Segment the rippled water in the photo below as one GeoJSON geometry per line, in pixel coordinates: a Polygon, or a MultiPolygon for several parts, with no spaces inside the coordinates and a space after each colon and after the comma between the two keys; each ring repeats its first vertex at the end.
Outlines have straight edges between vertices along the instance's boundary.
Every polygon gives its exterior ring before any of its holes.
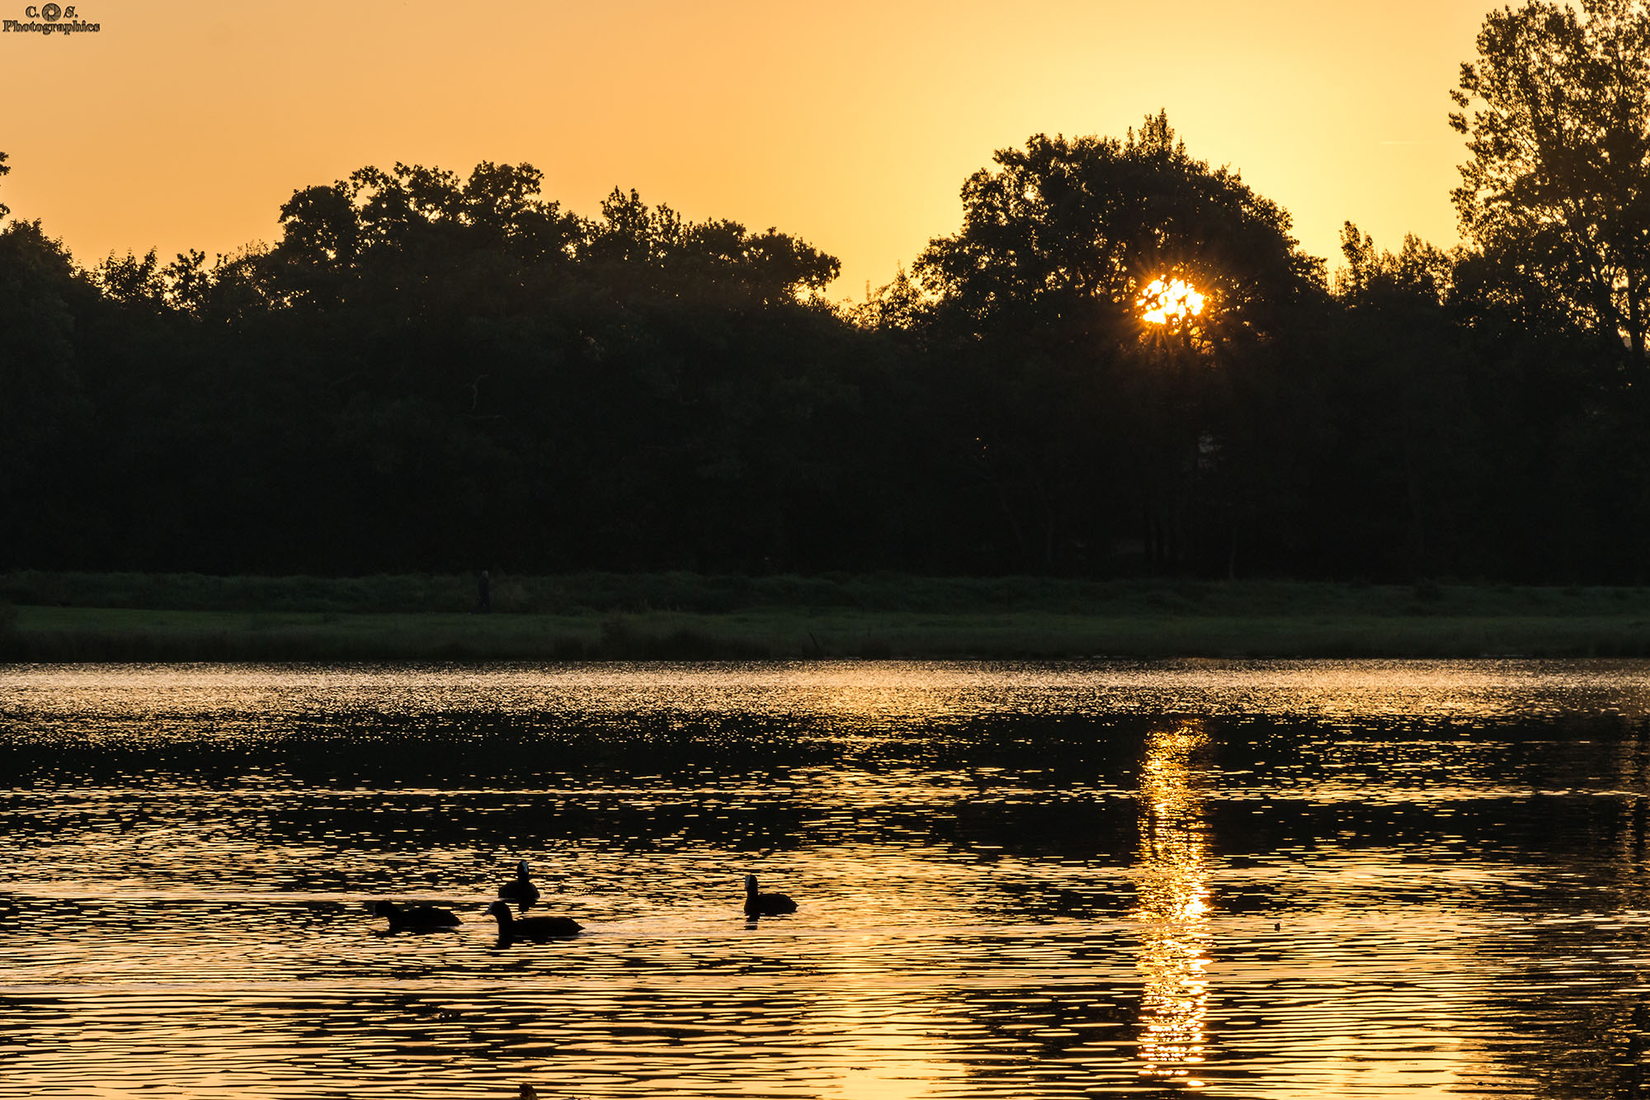
{"type": "Polygon", "coordinates": [[[1215,1097],[1598,1097],[1629,1093],[1628,1036],[1650,1028],[1650,897],[1645,863],[1650,665],[1632,662],[1183,663],[1163,664],[625,664],[545,667],[17,666],[0,669],[0,901],[19,911],[0,921],[0,1097],[506,1098],[530,1083],[542,1097],[1043,1098],[1196,1092],[1215,1097]],[[574,914],[588,930],[575,940],[501,945],[484,910],[519,858],[532,862],[546,913],[574,914]],[[441,903],[462,915],[456,931],[388,934],[366,907],[376,899],[441,903]],[[797,914],[747,923],[740,909],[746,872],[799,899],[797,914]]]}

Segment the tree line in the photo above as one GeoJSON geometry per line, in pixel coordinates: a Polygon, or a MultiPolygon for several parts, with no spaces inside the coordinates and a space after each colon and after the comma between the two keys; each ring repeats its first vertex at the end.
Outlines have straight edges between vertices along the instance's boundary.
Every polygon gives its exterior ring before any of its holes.
{"type": "Polygon", "coordinates": [[[1161,113],[1119,138],[1034,136],[964,182],[962,224],[857,306],[826,300],[838,262],[790,233],[695,220],[618,189],[587,219],[546,198],[533,166],[482,163],[466,176],[403,163],[297,191],[280,209],[280,238],[230,256],[114,256],[84,268],[36,221],[0,222],[0,568],[347,574],[492,568],[511,571],[896,572],[1496,579],[1531,582],[1643,582],[1650,521],[1650,438],[1644,430],[1650,287],[1650,15],[1643,0],[1588,0],[1492,13],[1453,94],[1468,153],[1455,199],[1467,244],[1446,252],[1411,237],[1389,252],[1349,223],[1337,275],[1299,249],[1284,210],[1188,152],[1161,113]],[[1203,308],[1145,319],[1154,279],[1195,287],[1203,308]]]}

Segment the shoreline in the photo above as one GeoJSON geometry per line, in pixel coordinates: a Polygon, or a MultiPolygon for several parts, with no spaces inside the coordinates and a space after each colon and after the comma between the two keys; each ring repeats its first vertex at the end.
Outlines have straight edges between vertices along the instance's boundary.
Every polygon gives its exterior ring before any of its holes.
{"type": "Polygon", "coordinates": [[[1113,616],[1031,612],[955,613],[756,610],[715,614],[659,611],[579,615],[432,613],[232,612],[19,606],[0,630],[0,662],[294,661],[570,661],[644,659],[713,660],[1227,658],[1514,658],[1650,657],[1650,628],[1641,614],[1562,616],[1197,615],[1113,616]]]}
{"type": "Polygon", "coordinates": [[[1428,582],[1407,585],[1263,580],[969,578],[890,575],[769,576],[587,573],[543,576],[493,575],[490,613],[478,613],[476,574],[420,574],[342,578],[26,572],[0,573],[0,661],[429,661],[679,659],[998,659],[1650,657],[1650,588],[1525,586],[1428,582]]]}

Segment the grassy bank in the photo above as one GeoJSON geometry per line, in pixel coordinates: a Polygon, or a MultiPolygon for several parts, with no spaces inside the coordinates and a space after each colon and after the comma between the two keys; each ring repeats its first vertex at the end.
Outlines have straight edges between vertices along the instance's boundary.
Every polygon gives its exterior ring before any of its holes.
{"type": "Polygon", "coordinates": [[[1394,586],[1275,582],[1087,581],[873,577],[709,577],[693,575],[497,577],[492,586],[494,614],[474,614],[474,577],[218,578],[189,575],[12,573],[0,576],[0,660],[334,660],[683,658],[1329,656],[1385,657],[1650,655],[1650,589],[1440,585],[1394,586]]]}

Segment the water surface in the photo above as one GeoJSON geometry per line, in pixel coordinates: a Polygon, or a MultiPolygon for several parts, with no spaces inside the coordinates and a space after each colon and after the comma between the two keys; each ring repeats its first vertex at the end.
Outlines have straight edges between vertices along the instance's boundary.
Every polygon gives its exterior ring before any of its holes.
{"type": "Polygon", "coordinates": [[[1597,1097],[1626,1092],[1628,1033],[1644,1027],[1650,917],[1645,875],[1650,664],[1489,662],[622,664],[567,666],[14,666],[0,670],[0,897],[20,912],[0,922],[0,1096],[513,1099],[524,1082],[546,1097],[1029,1098],[1188,1094],[1228,1097],[1597,1097]],[[518,859],[530,860],[548,912],[576,915],[588,932],[569,942],[500,945],[483,911],[518,859]],[[462,916],[456,932],[387,935],[366,907],[375,899],[440,903],[462,916]],[[746,872],[799,899],[796,915],[746,922],[739,907],[746,872]]]}

